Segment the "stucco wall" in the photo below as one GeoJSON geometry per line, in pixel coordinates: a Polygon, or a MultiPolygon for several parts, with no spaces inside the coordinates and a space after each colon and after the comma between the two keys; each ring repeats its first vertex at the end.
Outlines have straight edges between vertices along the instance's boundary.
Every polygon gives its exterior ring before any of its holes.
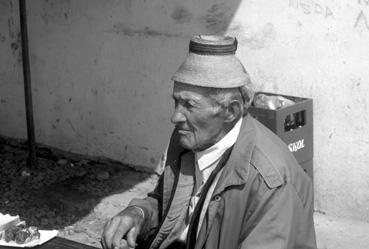
{"type": "MultiPolygon", "coordinates": [[[[256,89],[314,98],[314,163],[315,205],[317,209],[332,215],[355,218],[369,221],[369,173],[368,169],[369,133],[365,128],[368,122],[369,72],[369,0],[348,1],[321,0],[317,1],[287,0],[268,1],[264,0],[206,0],[202,1],[158,0],[153,1],[139,0],[110,1],[84,0],[33,0],[28,2],[29,37],[36,135],[36,141],[63,149],[83,154],[107,156],[131,164],[155,167],[169,137],[171,128],[170,117],[172,109],[170,77],[185,57],[189,39],[193,33],[212,33],[237,35],[239,42],[238,55],[250,74],[256,89]]],[[[25,138],[26,132],[19,36],[18,6],[15,0],[0,0],[0,135],[25,138]]]]}

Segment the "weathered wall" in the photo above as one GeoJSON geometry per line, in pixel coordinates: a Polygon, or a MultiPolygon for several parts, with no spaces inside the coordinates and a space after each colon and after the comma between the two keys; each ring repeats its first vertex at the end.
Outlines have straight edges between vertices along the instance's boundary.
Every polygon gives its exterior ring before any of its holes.
{"type": "MultiPolygon", "coordinates": [[[[315,177],[315,192],[316,208],[329,214],[363,219],[369,221],[369,171],[365,170],[369,162],[369,134],[364,127],[368,124],[369,66],[369,1],[297,0],[260,1],[246,0],[207,0],[203,1],[135,0],[114,1],[80,0],[34,0],[28,1],[30,51],[36,134],[36,141],[75,152],[93,155],[102,155],[133,164],[155,167],[171,131],[170,114],[172,109],[170,77],[185,57],[189,39],[193,33],[225,33],[238,36],[239,42],[238,55],[248,70],[257,89],[314,98],[315,177]]],[[[0,134],[15,137],[25,137],[26,133],[20,55],[18,11],[17,0],[0,0],[0,134]]]]}
{"type": "Polygon", "coordinates": [[[26,129],[24,101],[23,86],[22,79],[21,54],[20,52],[21,48],[19,32],[20,28],[19,27],[18,7],[16,1],[0,1],[0,133],[8,136],[21,137],[26,136],[26,129]]]}

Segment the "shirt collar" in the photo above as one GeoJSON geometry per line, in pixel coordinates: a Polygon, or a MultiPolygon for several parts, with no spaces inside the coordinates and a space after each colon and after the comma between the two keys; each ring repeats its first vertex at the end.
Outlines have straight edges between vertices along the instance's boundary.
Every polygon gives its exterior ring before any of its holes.
{"type": "Polygon", "coordinates": [[[225,151],[235,144],[236,141],[239,134],[242,122],[242,118],[240,118],[234,126],[222,139],[212,146],[202,151],[196,152],[195,153],[195,157],[199,167],[200,171],[202,171],[211,165],[221,157],[225,151]]]}

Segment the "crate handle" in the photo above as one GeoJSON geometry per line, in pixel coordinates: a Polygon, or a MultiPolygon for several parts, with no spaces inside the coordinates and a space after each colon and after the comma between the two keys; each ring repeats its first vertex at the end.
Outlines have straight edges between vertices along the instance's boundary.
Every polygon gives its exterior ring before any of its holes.
{"type": "Polygon", "coordinates": [[[288,114],[285,118],[284,123],[284,130],[286,131],[290,131],[301,128],[301,127],[305,126],[306,122],[306,114],[305,110],[301,110],[303,111],[296,112],[292,114],[288,114]]]}

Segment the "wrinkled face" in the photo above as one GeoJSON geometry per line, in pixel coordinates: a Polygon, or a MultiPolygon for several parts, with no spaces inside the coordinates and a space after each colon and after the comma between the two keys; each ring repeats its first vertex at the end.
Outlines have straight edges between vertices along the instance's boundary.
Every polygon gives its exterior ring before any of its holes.
{"type": "Polygon", "coordinates": [[[180,137],[180,142],[183,148],[197,151],[206,149],[220,140],[226,133],[224,126],[224,110],[221,108],[217,108],[216,102],[206,94],[207,90],[206,88],[193,86],[186,84],[174,82],[173,96],[175,104],[175,109],[171,119],[172,123],[176,124],[177,131],[180,137]]]}

